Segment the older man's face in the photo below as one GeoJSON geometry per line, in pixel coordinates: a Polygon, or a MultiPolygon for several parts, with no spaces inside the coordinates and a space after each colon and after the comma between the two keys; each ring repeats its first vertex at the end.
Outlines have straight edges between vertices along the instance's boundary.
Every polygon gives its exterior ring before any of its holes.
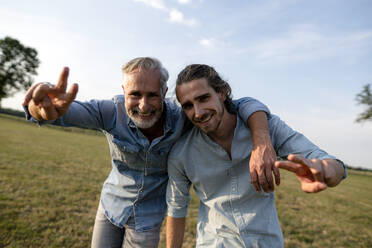
{"type": "Polygon", "coordinates": [[[218,93],[210,86],[205,78],[200,78],[177,86],[176,90],[177,96],[185,113],[192,123],[198,127],[204,132],[212,135],[218,131],[221,127],[221,122],[225,112],[225,108],[224,104],[225,96],[223,93],[218,93]]]}
{"type": "Polygon", "coordinates": [[[163,109],[163,102],[165,94],[161,89],[160,76],[160,72],[157,70],[143,70],[137,71],[125,75],[123,87],[125,98],[125,108],[129,117],[139,128],[144,129],[151,128],[161,117],[163,109]]]}

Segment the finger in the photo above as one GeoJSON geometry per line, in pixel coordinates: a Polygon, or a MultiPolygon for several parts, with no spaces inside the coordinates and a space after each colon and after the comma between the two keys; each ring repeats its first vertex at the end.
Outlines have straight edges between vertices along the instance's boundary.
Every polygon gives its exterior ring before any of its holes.
{"type": "Polygon", "coordinates": [[[41,114],[44,120],[54,120],[58,118],[58,113],[55,107],[52,103],[49,97],[47,96],[45,97],[44,97],[41,103],[42,107],[41,110],[41,114]]]}
{"type": "Polygon", "coordinates": [[[273,166],[273,171],[275,179],[275,181],[276,185],[280,186],[278,185],[280,185],[280,173],[279,169],[275,166],[273,166]]]}
{"type": "Polygon", "coordinates": [[[40,84],[33,90],[32,97],[36,105],[43,101],[44,97],[45,97],[49,94],[56,94],[56,90],[54,87],[44,83],[43,83],[41,84],[40,84]]]}
{"type": "Polygon", "coordinates": [[[260,192],[261,190],[258,182],[258,178],[257,175],[256,170],[252,170],[250,173],[251,179],[251,183],[254,187],[257,192],[260,192]]]}
{"type": "Polygon", "coordinates": [[[270,167],[265,169],[266,180],[268,185],[269,190],[270,192],[274,190],[274,184],[272,175],[271,166],[270,167]]]}
{"type": "Polygon", "coordinates": [[[315,182],[308,183],[306,182],[301,182],[301,188],[304,192],[311,193],[316,193],[325,190],[327,187],[328,186],[324,183],[315,181],[315,182]]]}
{"type": "Polygon", "coordinates": [[[259,183],[263,189],[265,191],[263,192],[269,193],[270,191],[269,186],[267,182],[265,173],[262,170],[261,172],[259,171],[258,175],[259,183]]]}
{"type": "Polygon", "coordinates": [[[302,168],[302,165],[300,164],[294,163],[290,161],[276,161],[275,163],[275,167],[282,169],[284,169],[291,172],[296,173],[302,168]]]}
{"type": "Polygon", "coordinates": [[[290,161],[304,165],[308,166],[308,160],[301,156],[302,155],[291,154],[289,155],[288,155],[287,159],[290,161]]]}
{"type": "Polygon", "coordinates": [[[41,83],[35,83],[37,84],[33,84],[27,91],[23,100],[22,105],[23,107],[28,105],[30,101],[32,98],[33,92],[38,85],[43,84],[41,83]]]}
{"type": "Polygon", "coordinates": [[[67,93],[67,101],[70,103],[75,99],[78,92],[78,84],[72,84],[67,93]]]}
{"type": "Polygon", "coordinates": [[[65,93],[67,88],[67,84],[69,72],[69,68],[68,67],[64,67],[60,74],[56,87],[59,91],[61,93],[65,93]]]}

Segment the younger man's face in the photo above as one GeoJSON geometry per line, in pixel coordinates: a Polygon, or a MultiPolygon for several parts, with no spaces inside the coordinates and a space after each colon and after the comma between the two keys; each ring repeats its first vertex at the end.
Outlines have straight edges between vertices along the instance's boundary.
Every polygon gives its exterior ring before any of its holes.
{"type": "Polygon", "coordinates": [[[221,126],[221,122],[226,109],[224,105],[225,95],[224,93],[218,93],[210,86],[205,78],[199,78],[201,79],[196,79],[189,82],[186,82],[176,87],[176,91],[177,97],[182,106],[183,110],[192,123],[198,127],[207,134],[212,134],[218,131],[221,126]]]}

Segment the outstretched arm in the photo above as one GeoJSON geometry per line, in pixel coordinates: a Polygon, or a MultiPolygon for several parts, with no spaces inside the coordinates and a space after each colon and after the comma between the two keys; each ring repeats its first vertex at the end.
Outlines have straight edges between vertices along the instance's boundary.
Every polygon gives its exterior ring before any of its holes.
{"type": "Polygon", "coordinates": [[[169,216],[167,216],[166,227],[166,247],[169,248],[181,248],[182,246],[184,236],[185,224],[185,217],[181,218],[176,218],[169,216]]]}
{"type": "Polygon", "coordinates": [[[74,83],[66,93],[69,70],[66,66],[62,71],[59,78],[57,85],[53,85],[46,83],[37,83],[30,87],[25,96],[22,105],[27,106],[30,113],[36,120],[54,120],[61,116],[65,114],[73,100],[74,100],[77,94],[78,90],[78,85],[74,83]]]}
{"type": "Polygon", "coordinates": [[[317,159],[307,159],[299,155],[290,154],[288,157],[288,161],[279,161],[275,162],[275,167],[287,170],[296,174],[301,185],[301,189],[305,192],[310,193],[316,193],[326,189],[328,185],[328,187],[333,187],[339,184],[342,179],[344,175],[344,168],[342,164],[336,160],[332,159],[325,159],[321,160],[317,159]]]}

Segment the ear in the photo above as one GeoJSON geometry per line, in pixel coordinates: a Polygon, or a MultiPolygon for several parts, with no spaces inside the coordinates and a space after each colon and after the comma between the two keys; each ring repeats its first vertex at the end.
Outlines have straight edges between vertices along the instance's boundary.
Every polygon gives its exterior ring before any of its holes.
{"type": "Polygon", "coordinates": [[[221,90],[221,92],[219,92],[220,97],[221,97],[223,103],[226,99],[226,94],[225,90],[221,90]]]}
{"type": "Polygon", "coordinates": [[[123,83],[121,86],[123,91],[125,91],[125,89],[123,88],[125,88],[123,83]]]}

